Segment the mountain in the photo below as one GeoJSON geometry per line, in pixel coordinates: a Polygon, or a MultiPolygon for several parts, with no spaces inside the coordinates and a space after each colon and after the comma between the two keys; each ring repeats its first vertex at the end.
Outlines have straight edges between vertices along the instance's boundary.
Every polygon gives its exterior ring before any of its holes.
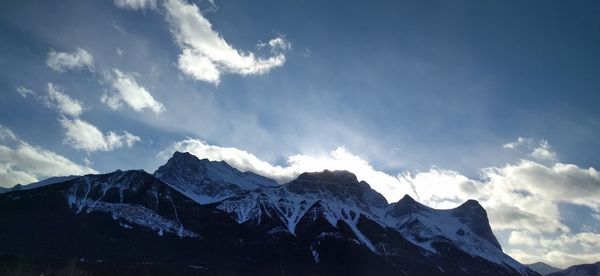
{"type": "MultiPolygon", "coordinates": [[[[420,204],[407,195],[399,202],[388,205],[385,199],[365,182],[357,180],[353,174],[345,171],[326,171],[318,173],[303,173],[295,180],[276,188],[259,189],[244,193],[218,202],[213,206],[230,214],[238,223],[266,231],[275,231],[301,237],[307,235],[317,243],[320,234],[331,232],[338,236],[344,236],[367,248],[373,253],[402,262],[399,252],[403,252],[409,244],[414,255],[419,254],[430,261],[449,252],[456,255],[463,254],[469,263],[481,262],[490,263],[495,267],[494,274],[526,274],[532,272],[521,264],[504,254],[490,227],[485,210],[476,201],[471,200],[454,209],[448,210],[436,210],[420,204]],[[396,240],[382,239],[381,236],[396,236],[396,240]],[[310,228],[320,224],[319,231],[310,228]]],[[[461,268],[440,258],[435,266],[441,271],[458,274],[465,273],[461,268]]]]}
{"type": "Polygon", "coordinates": [[[560,271],[561,269],[554,267],[542,262],[535,262],[537,263],[527,264],[526,266],[535,271],[541,274],[541,275],[545,275],[560,271]]]}
{"type": "Polygon", "coordinates": [[[11,268],[32,267],[33,272],[24,274],[55,274],[57,270],[72,267],[78,274],[111,275],[118,274],[239,275],[532,275],[536,273],[505,255],[490,229],[485,210],[475,201],[468,201],[455,209],[439,210],[429,208],[406,196],[398,202],[390,204],[364,181],[358,181],[354,174],[344,171],[330,171],[303,173],[289,183],[278,185],[273,181],[251,173],[240,172],[225,163],[198,159],[188,153],[177,153],[152,175],[142,171],[116,171],[108,174],[88,175],[28,190],[11,191],[0,196],[0,274],[23,274],[13,270],[2,270],[2,264],[11,268]],[[21,260],[33,260],[24,266],[21,260]]]}
{"type": "Polygon", "coordinates": [[[233,262],[243,263],[242,256],[233,250],[243,235],[238,224],[224,213],[199,204],[144,171],[117,171],[109,174],[89,175],[31,190],[14,191],[0,195],[0,240],[0,260],[28,258],[36,260],[40,266],[45,267],[75,259],[81,265],[101,274],[116,274],[104,269],[134,269],[133,274],[141,268],[130,268],[139,264],[147,264],[141,274],[159,269],[151,264],[175,267],[175,270],[168,270],[169,274],[186,274],[188,266],[202,267],[198,264],[210,264],[214,272],[227,273],[229,262],[221,257],[226,256],[233,262]]]}
{"type": "Polygon", "coordinates": [[[275,181],[256,174],[251,172],[242,172],[232,167],[225,162],[210,161],[206,159],[201,160],[189,153],[175,152],[171,159],[164,165],[158,168],[154,175],[157,178],[168,184],[172,187],[201,204],[212,203],[243,192],[260,188],[279,186],[275,181]]]}
{"type": "Polygon", "coordinates": [[[599,276],[600,274],[600,262],[595,262],[597,263],[590,264],[586,264],[576,265],[572,266],[560,271],[548,274],[546,275],[557,276],[599,276]]]}
{"type": "Polygon", "coordinates": [[[11,188],[1,188],[0,186],[0,193],[11,191],[26,190],[33,189],[52,184],[62,182],[73,179],[80,176],[76,176],[72,175],[71,176],[67,176],[51,177],[41,181],[28,184],[24,185],[21,184],[17,184],[11,188]]]}

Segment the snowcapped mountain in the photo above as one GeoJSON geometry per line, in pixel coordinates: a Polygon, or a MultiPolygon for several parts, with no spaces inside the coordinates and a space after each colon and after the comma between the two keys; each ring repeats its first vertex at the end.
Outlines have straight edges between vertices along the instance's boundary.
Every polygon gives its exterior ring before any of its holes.
{"type": "Polygon", "coordinates": [[[325,171],[318,173],[304,173],[295,180],[276,188],[258,189],[229,198],[217,203],[215,207],[230,214],[238,223],[263,227],[264,221],[269,218],[272,227],[280,232],[285,230],[292,235],[298,235],[304,230],[303,225],[308,221],[315,224],[320,218],[320,223],[343,232],[352,239],[366,247],[375,254],[384,255],[399,250],[385,240],[379,241],[362,225],[367,222],[384,231],[394,231],[421,249],[422,255],[443,255],[449,246],[457,249],[474,258],[480,258],[506,269],[508,273],[529,274],[530,270],[510,257],[504,254],[489,225],[486,212],[477,201],[470,200],[455,209],[445,210],[438,210],[427,207],[415,201],[407,195],[399,202],[388,205],[384,197],[375,191],[365,182],[359,182],[354,174],[344,171],[325,171]]]}
{"type": "Polygon", "coordinates": [[[161,166],[154,174],[155,177],[170,185],[172,187],[201,204],[211,203],[247,191],[259,188],[274,187],[278,185],[275,181],[261,176],[251,172],[242,172],[232,167],[225,162],[210,161],[206,159],[201,160],[189,153],[175,152],[165,165],[161,166]]]}
{"type": "Polygon", "coordinates": [[[366,182],[358,182],[354,175],[347,172],[327,170],[321,173],[303,173],[296,179],[279,187],[253,190],[224,200],[216,204],[216,208],[226,211],[240,223],[256,220],[260,220],[263,210],[279,215],[279,218],[290,233],[295,233],[295,227],[308,210],[316,204],[323,208],[326,219],[334,226],[339,219],[349,223],[355,220],[359,214],[370,215],[382,215],[387,205],[385,198],[370,188],[366,182]]]}
{"type": "Polygon", "coordinates": [[[475,200],[469,200],[456,208],[447,210],[438,210],[422,205],[407,195],[398,202],[391,205],[386,217],[387,223],[399,231],[410,241],[428,251],[435,254],[442,250],[444,244],[458,247],[469,255],[479,257],[503,266],[507,266],[526,275],[527,268],[502,252],[502,249],[490,228],[485,209],[475,200]]]}
{"type": "Polygon", "coordinates": [[[407,196],[398,202],[390,204],[364,181],[358,181],[354,174],[344,171],[329,171],[304,173],[291,182],[279,185],[272,180],[250,173],[240,172],[224,162],[201,160],[188,153],[175,153],[172,158],[152,175],[142,171],[116,171],[108,174],[88,175],[28,190],[10,191],[0,196],[0,256],[28,256],[54,263],[75,258],[90,269],[102,270],[108,265],[128,270],[132,266],[143,271],[168,268],[167,274],[320,275],[537,275],[503,253],[489,226],[485,210],[475,201],[468,201],[455,209],[437,210],[422,205],[407,196]],[[144,269],[134,265],[144,263],[144,269]]]}

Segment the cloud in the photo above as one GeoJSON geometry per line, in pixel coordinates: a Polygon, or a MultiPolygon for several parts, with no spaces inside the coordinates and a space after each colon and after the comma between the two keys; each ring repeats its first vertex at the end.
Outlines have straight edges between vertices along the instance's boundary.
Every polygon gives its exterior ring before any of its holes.
{"type": "Polygon", "coordinates": [[[256,57],[254,53],[237,50],[224,40],[220,34],[213,30],[211,23],[205,18],[198,7],[194,3],[190,4],[183,0],[165,0],[165,6],[167,18],[177,42],[183,51],[178,58],[178,67],[184,73],[197,80],[218,84],[222,73],[231,73],[243,75],[258,75],[266,73],[272,69],[283,65],[286,59],[283,51],[289,48],[289,43],[280,37],[272,40],[272,56],[264,58],[256,57]]]}
{"type": "Polygon", "coordinates": [[[361,180],[367,181],[373,189],[379,192],[390,202],[398,201],[405,193],[410,195],[426,205],[435,208],[453,208],[469,199],[477,199],[487,211],[491,226],[496,231],[506,231],[509,239],[502,244],[512,256],[523,262],[533,259],[561,266],[591,261],[595,255],[588,252],[600,252],[600,234],[591,233],[577,233],[562,222],[558,204],[565,202],[588,206],[600,215],[600,176],[595,168],[582,168],[572,164],[555,163],[551,165],[545,165],[529,160],[521,160],[515,163],[502,166],[484,168],[480,170],[480,178],[476,179],[470,178],[455,171],[433,168],[427,171],[413,173],[405,172],[393,175],[375,169],[365,160],[341,147],[327,154],[317,156],[295,155],[288,157],[286,166],[272,165],[245,151],[236,148],[211,145],[203,141],[190,138],[176,143],[159,153],[160,157],[167,158],[175,151],[187,151],[201,158],[225,161],[242,171],[251,171],[274,179],[281,183],[288,181],[305,171],[320,171],[326,169],[352,171],[361,180]],[[568,256],[567,261],[559,261],[557,256],[568,256]],[[574,243],[581,244],[578,248],[573,248],[574,243]],[[545,245],[531,247],[532,243],[545,245]]]}
{"type": "Polygon", "coordinates": [[[557,156],[555,152],[552,151],[547,141],[545,140],[540,140],[540,142],[537,147],[534,148],[531,154],[531,156],[538,159],[553,160],[557,160],[557,156]]]}
{"type": "Polygon", "coordinates": [[[121,8],[126,8],[135,10],[154,9],[157,7],[157,1],[155,0],[114,0],[115,5],[121,8]]]}
{"type": "Polygon", "coordinates": [[[47,66],[54,70],[61,72],[64,72],[68,70],[78,70],[86,67],[91,69],[93,66],[93,56],[83,49],[77,48],[75,51],[70,53],[66,52],[56,52],[55,50],[51,50],[48,54],[46,62],[47,66]]]}
{"type": "Polygon", "coordinates": [[[79,101],[68,96],[55,85],[51,83],[48,83],[48,97],[46,101],[46,104],[51,107],[56,108],[60,113],[76,117],[80,116],[83,111],[83,103],[79,101]]]}
{"type": "Polygon", "coordinates": [[[557,155],[551,148],[547,140],[542,139],[538,140],[531,138],[518,137],[516,141],[509,143],[503,145],[503,148],[508,149],[516,149],[522,147],[524,147],[531,150],[530,156],[536,158],[536,159],[553,161],[557,160],[557,155]]]}
{"type": "Polygon", "coordinates": [[[508,149],[514,149],[519,147],[523,145],[529,145],[533,143],[535,141],[531,138],[518,137],[516,141],[508,143],[503,145],[503,148],[508,149]]]}
{"type": "Polygon", "coordinates": [[[532,198],[537,197],[556,202],[567,202],[579,204],[587,206],[597,211],[600,211],[600,175],[598,171],[592,167],[588,168],[581,168],[575,165],[571,164],[556,163],[549,166],[544,165],[528,160],[521,160],[519,163],[498,168],[490,168],[485,170],[485,174],[491,184],[496,187],[501,187],[505,192],[523,190],[529,193],[521,196],[527,198],[532,198]]]}
{"type": "Polygon", "coordinates": [[[16,90],[23,98],[27,98],[30,95],[35,95],[37,94],[33,91],[23,86],[18,86],[17,85],[16,90]]]}
{"type": "Polygon", "coordinates": [[[544,255],[545,260],[550,263],[559,267],[565,268],[572,265],[576,264],[593,263],[600,261],[600,253],[595,253],[575,254],[559,251],[550,251],[544,255]]]}
{"type": "Polygon", "coordinates": [[[153,96],[149,93],[147,89],[137,83],[135,79],[131,74],[125,73],[117,69],[113,69],[112,72],[105,73],[105,78],[110,84],[112,91],[108,92],[102,96],[102,102],[106,104],[113,109],[119,109],[124,103],[126,104],[136,111],[140,111],[147,109],[157,114],[161,113],[166,110],[163,104],[155,100],[153,96]]]}
{"type": "Polygon", "coordinates": [[[207,0],[207,1],[214,9],[218,8],[216,4],[215,0],[207,0]]]}
{"type": "Polygon", "coordinates": [[[291,48],[291,44],[288,40],[287,42],[283,37],[278,37],[271,39],[268,43],[272,52],[277,52],[277,50],[290,50],[291,48]]]}
{"type": "Polygon", "coordinates": [[[131,147],[137,142],[140,141],[140,138],[126,131],[120,134],[118,134],[110,130],[106,135],[93,125],[85,121],[78,119],[72,119],[62,118],[59,120],[65,132],[64,142],[72,147],[89,152],[98,151],[111,151],[124,146],[131,147]]]}
{"type": "Polygon", "coordinates": [[[4,127],[5,126],[0,125],[0,140],[4,141],[9,140],[17,140],[17,138],[15,134],[8,128],[4,127]]]}
{"type": "MultiPolygon", "coordinates": [[[[92,124],[78,118],[84,112],[84,107],[83,103],[68,96],[55,85],[48,82],[48,96],[40,99],[44,101],[47,106],[57,109],[61,114],[59,121],[64,131],[64,143],[76,148],[87,152],[102,151],[109,151],[126,146],[131,147],[137,142],[141,140],[140,137],[134,135],[126,131],[121,134],[111,131],[105,134],[92,124]],[[70,119],[64,116],[69,116],[74,119],[70,119]]],[[[0,129],[0,137],[14,135],[0,129]]],[[[134,81],[132,85],[138,85],[134,81]]]]}
{"type": "Polygon", "coordinates": [[[78,165],[63,156],[36,146],[33,146],[20,139],[9,129],[0,125],[0,186],[5,187],[11,187],[17,184],[25,184],[37,181],[42,178],[54,176],[74,175],[78,175],[90,173],[97,173],[95,170],[87,166],[78,165]],[[12,147],[7,144],[15,144],[12,147]]]}

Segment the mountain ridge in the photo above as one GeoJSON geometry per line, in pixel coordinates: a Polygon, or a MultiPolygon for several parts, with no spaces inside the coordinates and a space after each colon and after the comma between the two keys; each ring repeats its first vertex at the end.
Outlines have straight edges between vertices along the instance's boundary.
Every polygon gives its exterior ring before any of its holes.
{"type": "Polygon", "coordinates": [[[236,263],[235,274],[249,274],[280,274],[280,272],[264,273],[258,272],[276,268],[278,262],[289,275],[328,274],[368,275],[376,271],[383,275],[421,274],[434,275],[476,275],[493,273],[499,275],[537,275],[503,253],[489,227],[485,210],[475,201],[469,201],[455,209],[438,210],[427,207],[406,196],[398,202],[389,204],[382,195],[371,189],[368,183],[358,180],[354,174],[346,171],[329,171],[304,173],[294,180],[280,185],[251,174],[241,172],[225,163],[198,159],[188,153],[174,153],[173,157],[152,175],[142,170],[116,171],[108,174],[88,175],[30,190],[14,191],[0,195],[0,224],[8,226],[1,230],[0,253],[25,254],[50,254],[54,249],[61,252],[55,256],[74,256],[85,259],[114,259],[113,251],[131,252],[127,260],[148,261],[181,265],[182,261],[197,263],[216,274],[232,270],[232,263],[236,263]],[[50,227],[49,233],[65,231],[80,241],[75,244],[70,236],[57,235],[56,241],[50,242],[41,237],[32,237],[20,226],[41,227],[36,221],[38,214],[45,214],[48,220],[69,221],[72,226],[60,231],[59,225],[50,227]],[[131,234],[153,242],[143,245],[131,234]],[[70,246],[60,249],[52,245],[59,241],[70,246]],[[483,219],[486,225],[479,229],[473,224],[483,219]],[[172,247],[181,248],[179,253],[172,252],[172,247]],[[212,199],[202,204],[198,199],[212,199]],[[167,250],[171,256],[161,255],[167,250]],[[218,192],[212,188],[224,188],[218,192]]]}

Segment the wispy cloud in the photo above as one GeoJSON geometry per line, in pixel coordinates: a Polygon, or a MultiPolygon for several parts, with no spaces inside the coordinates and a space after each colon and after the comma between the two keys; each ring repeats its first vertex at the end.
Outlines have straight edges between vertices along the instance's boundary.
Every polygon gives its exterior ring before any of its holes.
{"type": "Polygon", "coordinates": [[[37,94],[33,91],[23,86],[17,86],[16,89],[17,93],[18,93],[24,98],[26,98],[31,95],[35,95],[37,94]]]}
{"type": "Polygon", "coordinates": [[[103,103],[107,104],[111,109],[119,109],[124,103],[136,111],[140,111],[147,109],[157,114],[162,113],[165,109],[164,105],[156,100],[154,98],[148,91],[148,90],[139,84],[132,75],[121,71],[117,69],[114,69],[110,72],[105,73],[105,78],[111,87],[112,90],[103,95],[101,99],[103,103]]]}
{"type": "Polygon", "coordinates": [[[46,62],[47,66],[54,70],[61,72],[64,72],[68,70],[79,70],[85,68],[93,69],[93,56],[85,50],[81,48],[77,48],[74,52],[58,52],[52,49],[48,54],[46,62]]]}

